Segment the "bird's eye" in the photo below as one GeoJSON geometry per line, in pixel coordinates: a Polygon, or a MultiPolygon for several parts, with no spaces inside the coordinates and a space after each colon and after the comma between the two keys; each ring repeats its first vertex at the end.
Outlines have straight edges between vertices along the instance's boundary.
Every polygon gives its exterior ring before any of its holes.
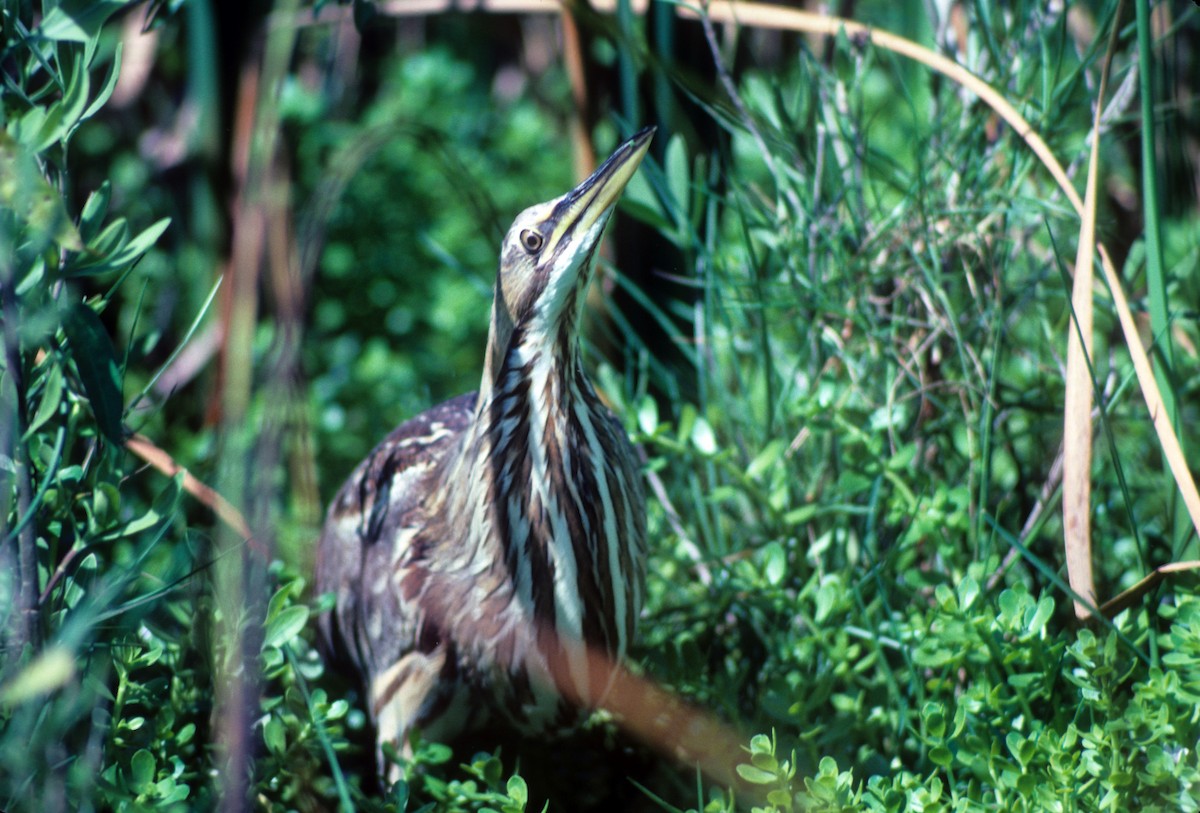
{"type": "Polygon", "coordinates": [[[526,229],[521,232],[519,237],[522,245],[527,251],[532,254],[538,252],[542,247],[544,243],[544,237],[537,231],[526,229]]]}

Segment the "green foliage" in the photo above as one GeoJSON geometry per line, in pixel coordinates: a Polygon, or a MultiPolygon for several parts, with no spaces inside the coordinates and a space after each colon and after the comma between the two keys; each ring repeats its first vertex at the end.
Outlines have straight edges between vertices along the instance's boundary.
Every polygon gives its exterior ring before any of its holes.
{"type": "Polygon", "coordinates": [[[164,589],[187,563],[187,536],[180,519],[178,482],[160,480],[147,499],[127,488],[132,469],[120,450],[126,434],[125,359],[104,322],[112,290],[168,227],[166,218],[141,231],[107,211],[111,187],[102,184],[76,209],[67,193],[69,147],[78,129],[105,105],[115,86],[121,51],[100,58],[98,30],[120,4],[65,4],[51,10],[32,33],[22,17],[6,16],[4,26],[5,89],[0,137],[0,241],[4,334],[0,491],[5,528],[0,566],[0,622],[4,630],[0,706],[0,805],[9,810],[40,809],[44,800],[105,803],[120,809],[166,808],[188,797],[185,760],[195,761],[195,745],[173,719],[148,724],[140,709],[159,703],[155,693],[175,686],[180,674],[162,669],[164,650],[155,632],[164,589]],[[131,682],[128,675],[158,668],[154,680],[131,682]],[[179,541],[172,549],[161,544],[168,534],[179,541]]]}
{"type": "MultiPolygon", "coordinates": [[[[1062,429],[1058,355],[1067,313],[1059,265],[1077,229],[1013,133],[991,143],[955,88],[906,87],[885,70],[889,57],[842,39],[832,59],[854,69],[830,73],[803,55],[792,74],[745,77],[740,110],[712,104],[731,141],[718,186],[704,156],[687,157],[681,137],[667,144],[663,164],[630,189],[630,213],[657,227],[694,259],[700,303],[697,404],[668,403],[640,395],[620,405],[670,500],[652,507],[651,620],[643,626],[643,658],[653,671],[753,731],[775,731],[778,738],[755,737],[740,777],[763,791],[769,809],[1170,809],[1193,797],[1196,722],[1166,724],[1168,742],[1151,753],[1123,732],[1138,728],[1146,707],[1131,701],[1170,672],[1159,625],[1194,599],[1188,582],[1102,636],[1071,629],[1055,545],[1062,535],[1054,502],[1025,539],[1013,541],[1042,496],[1062,429]],[[1112,675],[1102,691],[1079,687],[1079,647],[1104,640],[1105,662],[1081,667],[1112,675]],[[1177,765],[1170,778],[1146,772],[1164,753],[1177,765]]],[[[1113,440],[1093,482],[1101,519],[1096,562],[1111,593],[1129,584],[1149,558],[1165,557],[1170,498],[1159,489],[1145,450],[1151,442],[1141,400],[1120,391],[1104,405],[1113,440]]],[[[1053,148],[1070,156],[1087,121],[1079,63],[1064,53],[1053,77],[1032,52],[1047,45],[1010,30],[985,44],[997,57],[988,80],[1019,95],[1040,87],[1049,117],[1031,115],[1053,148]]],[[[1130,375],[1128,361],[1105,333],[1110,317],[1098,310],[1096,380],[1130,375]]]]}
{"type": "MultiPolygon", "coordinates": [[[[758,735],[750,742],[750,761],[737,769],[742,779],[764,792],[766,804],[752,809],[770,813],[805,810],[895,812],[909,810],[963,811],[985,809],[1012,811],[1079,810],[1195,810],[1200,808],[1200,760],[1193,746],[1200,734],[1197,706],[1200,599],[1188,597],[1180,606],[1169,632],[1163,638],[1163,662],[1177,669],[1150,668],[1135,680],[1115,630],[1101,636],[1084,629],[1065,657],[1029,658],[1053,668],[1052,674],[1030,676],[1004,663],[1007,679],[996,685],[975,680],[924,704],[911,732],[926,751],[921,771],[906,767],[862,781],[825,756],[811,778],[797,778],[794,753],[781,763],[776,739],[758,735]],[[1034,704],[1052,698],[1048,691],[1060,679],[1076,702],[1029,713],[1034,704]],[[1049,677],[1051,685],[1029,690],[1049,677]]],[[[1005,591],[989,631],[997,644],[1046,640],[1044,603],[1022,593],[1005,591]]]]}
{"type": "Polygon", "coordinates": [[[476,755],[469,764],[459,765],[461,778],[443,778],[429,772],[431,768],[448,764],[452,756],[449,749],[434,743],[418,742],[412,759],[404,762],[405,776],[392,787],[391,794],[396,805],[402,810],[415,793],[417,798],[429,800],[426,804],[449,813],[465,813],[472,811],[503,813],[525,813],[530,794],[524,780],[518,775],[509,776],[506,780],[501,760],[496,756],[484,753],[476,755]]]}
{"type": "MultiPolygon", "coordinates": [[[[1200,810],[1200,594],[1184,575],[1108,625],[1077,626],[1064,585],[1053,462],[1062,432],[1060,362],[1069,320],[1065,266],[1078,231],[1073,216],[1018,138],[957,87],[880,50],[840,36],[823,56],[798,47],[734,76],[738,105],[646,47],[639,24],[597,31],[589,56],[614,67],[623,94],[637,94],[636,67],[659,84],[654,99],[611,99],[666,125],[621,206],[677,252],[667,274],[685,280],[695,299],[673,303],[605,268],[606,275],[671,330],[684,366],[669,368],[635,325],[588,368],[647,456],[652,546],[637,668],[748,732],[738,788],[726,791],[667,776],[645,790],[666,809],[785,811],[1200,810]],[[667,102],[675,79],[721,136],[709,142],[667,102]]],[[[312,77],[338,60],[334,33],[306,27],[278,95],[308,306],[296,354],[310,385],[289,412],[287,463],[242,461],[279,545],[235,580],[248,594],[228,605],[217,569],[243,554],[182,491],[183,480],[140,469],[122,445],[136,428],[203,477],[228,461],[206,414],[220,383],[202,374],[172,397],[158,385],[209,331],[226,242],[223,181],[211,169],[223,100],[210,79],[190,72],[205,63],[209,4],[159,4],[159,60],[140,108],[109,109],[125,51],[117,31],[123,3],[60,2],[39,13],[19,2],[4,18],[0,115],[0,365],[0,809],[207,810],[219,804],[231,726],[217,688],[231,673],[248,676],[246,792],[256,810],[519,811],[538,808],[536,782],[500,753],[461,754],[418,738],[394,761],[401,780],[379,792],[363,699],[314,650],[314,619],[329,602],[308,592],[313,521],[298,507],[316,491],[301,462],[320,472],[323,497],[395,422],[478,384],[498,238],[517,210],[561,192],[572,182],[561,118],[570,98],[558,69],[501,91],[489,36],[465,18],[427,24],[428,49],[363,63],[361,97],[349,101],[312,77]],[[157,163],[142,136],[168,140],[160,112],[185,95],[206,127],[178,164],[157,163]]],[[[1124,351],[1099,289],[1094,367],[1108,436],[1093,476],[1097,561],[1103,595],[1112,595],[1163,561],[1191,556],[1124,351]]],[[[945,47],[1021,107],[1060,157],[1078,159],[1087,143],[1099,53],[1042,4],[968,4],[966,41],[945,47]]],[[[1143,267],[1151,265],[1175,342],[1170,382],[1185,439],[1199,427],[1197,206],[1166,176],[1155,219],[1164,239],[1149,250],[1136,207],[1141,153],[1135,129],[1120,121],[1101,140],[1109,198],[1100,225],[1143,308],[1143,267]]],[[[252,430],[263,428],[277,392],[264,384],[287,330],[265,296],[254,338],[252,430]]],[[[921,5],[866,5],[863,18],[932,43],[921,5]]],[[[1140,60],[1131,30],[1118,37],[1115,77],[1140,60]]],[[[1166,139],[1164,162],[1178,164],[1185,139],[1166,139]]],[[[1117,3],[1089,7],[1105,32],[1117,3]]],[[[1164,128],[1179,127],[1183,112],[1161,105],[1164,128]]],[[[1195,31],[1193,13],[1166,40],[1195,31]]]]}

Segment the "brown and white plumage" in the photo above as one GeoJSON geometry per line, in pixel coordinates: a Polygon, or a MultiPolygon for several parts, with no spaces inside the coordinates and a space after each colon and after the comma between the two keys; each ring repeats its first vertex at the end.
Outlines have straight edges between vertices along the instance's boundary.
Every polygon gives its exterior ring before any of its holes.
{"type": "Polygon", "coordinates": [[[577,327],[601,234],[620,193],[644,156],[654,130],[647,128],[626,142],[588,179],[567,195],[521,212],[503,242],[481,389],[431,408],[395,429],[352,474],[332,503],[317,553],[317,591],[335,593],[336,607],[319,621],[325,647],[350,665],[364,682],[379,742],[403,747],[413,727],[440,741],[496,720],[523,732],[538,732],[571,724],[582,707],[598,705],[609,685],[613,666],[627,650],[641,604],[644,578],[645,512],[636,455],[622,427],[598,399],[580,364],[577,327]]]}

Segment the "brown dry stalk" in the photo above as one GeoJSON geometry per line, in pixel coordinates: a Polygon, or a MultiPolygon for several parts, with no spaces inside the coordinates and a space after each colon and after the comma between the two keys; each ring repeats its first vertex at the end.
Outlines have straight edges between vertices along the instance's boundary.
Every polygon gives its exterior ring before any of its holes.
{"type": "MultiPolygon", "coordinates": [[[[1074,602],[1076,618],[1088,620],[1097,601],[1093,575],[1090,515],[1091,475],[1093,436],[1091,417],[1093,402],[1093,381],[1090,360],[1093,355],[1093,302],[1096,204],[1099,169],[1099,147],[1104,102],[1112,58],[1115,52],[1117,24],[1111,30],[1095,104],[1093,133],[1072,289],[1072,320],[1068,320],[1068,345],[1064,413],[1064,470],[1063,493],[1064,547],[1069,582],[1078,597],[1074,602]]],[[[1119,3],[1115,20],[1119,20],[1123,3],[1119,3]]]]}
{"type": "Polygon", "coordinates": [[[253,544],[251,531],[243,515],[217,491],[197,479],[185,468],[176,462],[168,453],[140,434],[136,434],[126,440],[125,445],[128,450],[157,470],[169,477],[174,477],[182,472],[182,486],[186,492],[213,511],[223,522],[237,533],[248,543],[253,544]]]}
{"type": "Polygon", "coordinates": [[[1143,595],[1155,587],[1170,575],[1200,570],[1200,561],[1193,560],[1166,564],[1156,568],[1148,575],[1132,586],[1100,606],[1099,612],[1102,616],[1111,619],[1121,612],[1130,607],[1143,595]]]}

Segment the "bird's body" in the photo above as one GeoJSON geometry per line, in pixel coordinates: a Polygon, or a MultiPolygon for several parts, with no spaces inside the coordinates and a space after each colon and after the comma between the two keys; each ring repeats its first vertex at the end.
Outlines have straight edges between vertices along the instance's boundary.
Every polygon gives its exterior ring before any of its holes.
{"type": "Polygon", "coordinates": [[[569,194],[521,213],[504,243],[481,389],[431,408],[393,431],[353,473],[332,503],[317,552],[317,590],[336,594],[335,608],[320,620],[325,647],[349,663],[363,680],[380,745],[389,742],[402,750],[412,728],[441,741],[496,720],[521,732],[540,732],[570,725],[582,709],[599,704],[633,635],[644,583],[645,512],[636,455],[621,425],[598,399],[579,362],[577,324],[601,232],[619,194],[643,156],[653,131],[644,130],[626,143],[589,179],[569,194]]]}

